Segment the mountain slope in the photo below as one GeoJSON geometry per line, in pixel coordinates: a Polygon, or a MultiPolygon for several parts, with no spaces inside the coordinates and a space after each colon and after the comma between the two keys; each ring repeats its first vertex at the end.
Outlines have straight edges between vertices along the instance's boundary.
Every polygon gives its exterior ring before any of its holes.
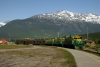
{"type": "Polygon", "coordinates": [[[97,32],[99,31],[100,33],[100,21],[99,23],[100,19],[99,18],[100,16],[92,14],[90,17],[91,17],[90,19],[89,16],[85,14],[81,14],[69,12],[65,10],[66,11],[58,11],[53,13],[49,13],[37,15],[31,17],[26,19],[20,20],[15,20],[11,21],[4,26],[0,28],[0,38],[12,39],[23,38],[28,38],[26,37],[33,38],[48,38],[55,37],[59,36],[57,34],[59,31],[59,35],[62,36],[68,35],[71,34],[82,34],[86,33],[86,30],[88,26],[89,32],[97,32]],[[86,21],[88,20],[85,18],[89,18],[90,20],[86,21]],[[82,18],[84,17],[85,19],[82,18]]]}

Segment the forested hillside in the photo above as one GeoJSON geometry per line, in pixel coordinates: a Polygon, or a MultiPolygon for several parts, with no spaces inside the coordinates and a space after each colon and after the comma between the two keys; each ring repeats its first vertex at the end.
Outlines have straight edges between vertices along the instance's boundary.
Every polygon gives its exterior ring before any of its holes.
{"type": "MultiPolygon", "coordinates": [[[[88,35],[88,39],[91,40],[95,41],[95,43],[100,44],[100,32],[95,32],[97,33],[89,33],[88,35]]],[[[84,34],[82,35],[85,40],[87,38],[87,34],[84,34]]]]}

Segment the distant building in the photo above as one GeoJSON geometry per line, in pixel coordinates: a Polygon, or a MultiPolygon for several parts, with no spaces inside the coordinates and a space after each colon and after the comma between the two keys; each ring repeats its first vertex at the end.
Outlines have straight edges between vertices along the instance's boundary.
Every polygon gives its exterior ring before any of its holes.
{"type": "Polygon", "coordinates": [[[0,44],[6,44],[7,43],[6,39],[0,39],[0,44]]]}

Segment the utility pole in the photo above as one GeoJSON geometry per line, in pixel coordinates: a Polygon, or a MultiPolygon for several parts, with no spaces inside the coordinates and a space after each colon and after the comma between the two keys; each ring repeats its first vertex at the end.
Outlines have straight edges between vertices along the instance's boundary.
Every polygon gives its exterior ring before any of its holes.
{"type": "Polygon", "coordinates": [[[59,31],[58,33],[58,39],[59,37],[59,31]]]}
{"type": "Polygon", "coordinates": [[[87,28],[87,41],[88,39],[88,26],[87,28]]]}
{"type": "Polygon", "coordinates": [[[9,37],[9,42],[10,40],[10,32],[8,35],[9,37]]]}

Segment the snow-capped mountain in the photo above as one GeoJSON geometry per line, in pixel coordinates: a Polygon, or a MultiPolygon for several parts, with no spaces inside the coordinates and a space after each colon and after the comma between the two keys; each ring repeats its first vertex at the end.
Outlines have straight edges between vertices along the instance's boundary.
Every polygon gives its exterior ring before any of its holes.
{"type": "Polygon", "coordinates": [[[0,22],[0,27],[4,26],[5,25],[7,24],[3,22],[0,22]]]}
{"type": "Polygon", "coordinates": [[[19,19],[11,21],[4,26],[0,28],[0,38],[8,38],[8,33],[12,34],[9,36],[13,39],[14,38],[25,38],[23,37],[28,38],[26,37],[31,38],[45,38],[43,37],[47,38],[56,37],[58,36],[57,34],[59,31],[59,36],[62,36],[78,34],[85,34],[87,33],[86,29],[87,31],[87,27],[88,29],[88,33],[99,32],[100,32],[100,16],[96,15],[98,14],[91,13],[85,14],[79,13],[75,13],[65,10],[61,10],[63,11],[60,11],[49,13],[42,14],[36,15],[33,16],[25,19],[20,19],[22,20],[19,19]]]}
{"type": "Polygon", "coordinates": [[[83,21],[87,22],[96,23],[100,24],[100,16],[96,15],[98,14],[92,13],[85,14],[79,13],[74,13],[66,10],[63,10],[59,11],[51,13],[48,13],[37,15],[30,18],[33,18],[38,16],[40,18],[44,18],[56,20],[56,19],[68,21],[68,20],[75,21],[83,21]]]}

